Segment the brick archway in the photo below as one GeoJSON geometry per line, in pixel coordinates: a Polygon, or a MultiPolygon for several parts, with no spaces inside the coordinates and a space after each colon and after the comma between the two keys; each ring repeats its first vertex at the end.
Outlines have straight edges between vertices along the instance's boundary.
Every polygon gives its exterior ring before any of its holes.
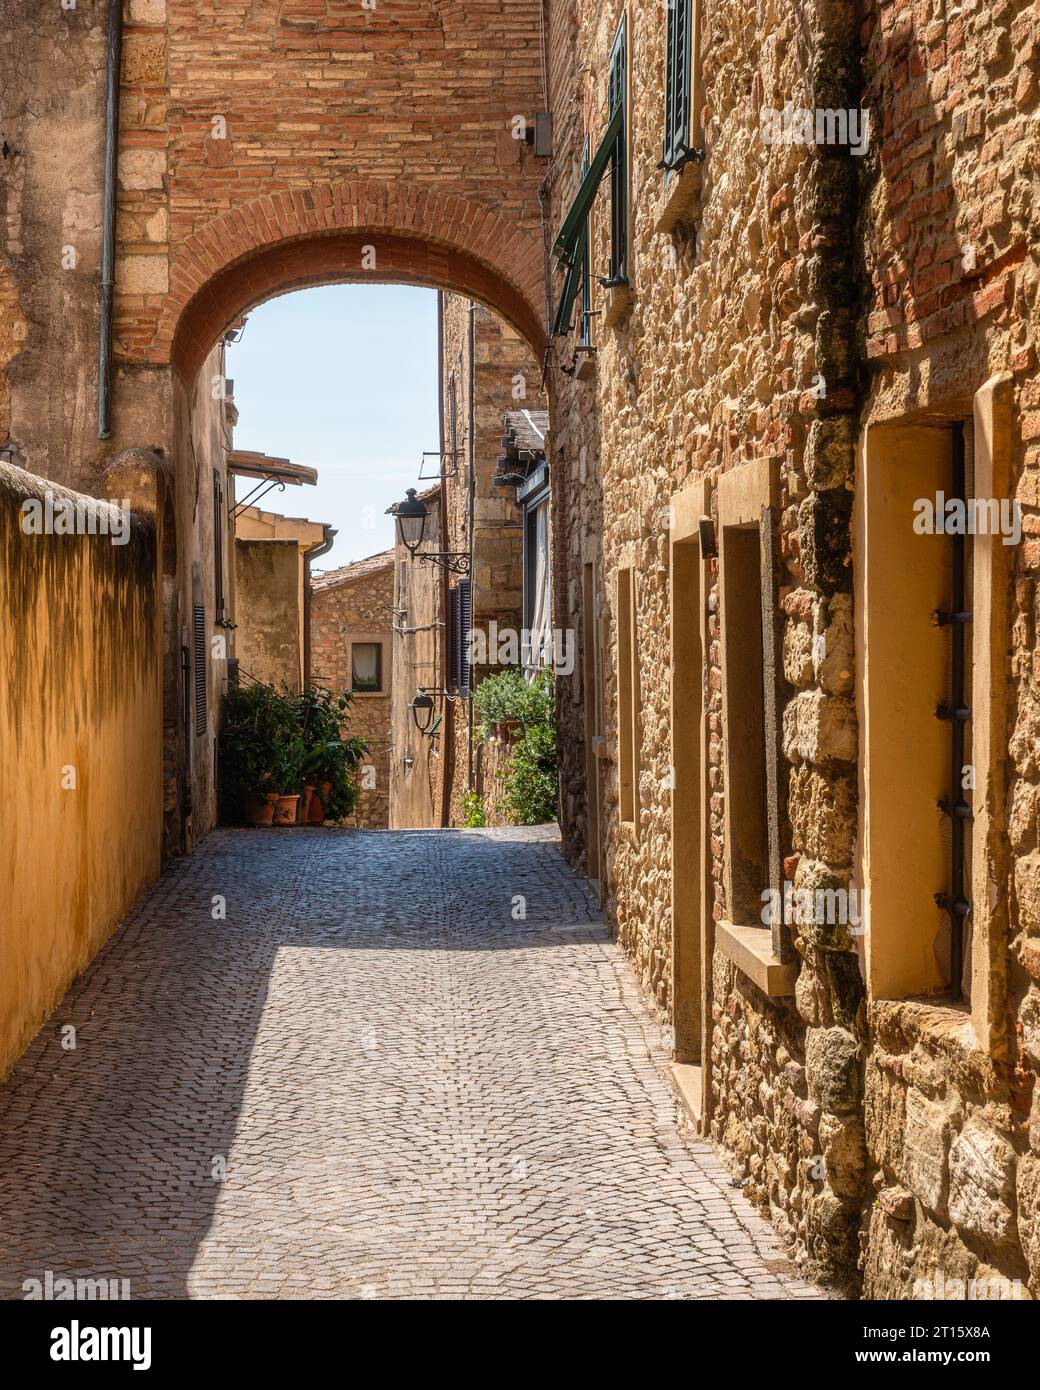
{"type": "Polygon", "coordinates": [[[331,281],[366,283],[414,283],[461,292],[496,309],[524,335],[539,356],[545,347],[543,250],[537,234],[470,199],[425,190],[413,184],[348,179],[266,195],[224,213],[195,231],[174,249],[170,288],[149,359],[170,364],[189,380],[224,329],[241,313],[276,294],[331,281]]]}

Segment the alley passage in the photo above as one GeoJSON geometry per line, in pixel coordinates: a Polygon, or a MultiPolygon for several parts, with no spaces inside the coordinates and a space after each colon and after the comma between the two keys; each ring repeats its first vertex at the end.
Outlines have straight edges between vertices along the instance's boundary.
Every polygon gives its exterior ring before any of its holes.
{"type": "Polygon", "coordinates": [[[129,1280],[129,1297],[814,1297],[706,1145],[686,1141],[663,1069],[666,1042],[646,1012],[621,949],[612,943],[583,881],[569,871],[547,831],[393,832],[221,830],[191,858],[175,863],[67,996],[0,1092],[0,1292],[20,1299],[24,1281],[69,1278],[129,1280]],[[65,1025],[75,1027],[75,1050],[62,1049],[65,1025]]]}

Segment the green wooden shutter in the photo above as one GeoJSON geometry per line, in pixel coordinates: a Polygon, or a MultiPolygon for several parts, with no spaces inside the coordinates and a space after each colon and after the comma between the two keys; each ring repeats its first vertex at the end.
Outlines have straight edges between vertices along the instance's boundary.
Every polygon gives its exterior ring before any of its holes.
{"type": "Polygon", "coordinates": [[[692,0],[668,0],[667,11],[665,125],[663,165],[667,168],[673,168],[683,163],[689,154],[688,136],[691,113],[692,85],[692,0]]]}
{"type": "Polygon", "coordinates": [[[611,160],[611,239],[608,287],[627,284],[628,189],[626,135],[627,61],[627,16],[622,16],[610,57],[608,84],[608,108],[612,118],[619,112],[621,117],[611,160]]]}

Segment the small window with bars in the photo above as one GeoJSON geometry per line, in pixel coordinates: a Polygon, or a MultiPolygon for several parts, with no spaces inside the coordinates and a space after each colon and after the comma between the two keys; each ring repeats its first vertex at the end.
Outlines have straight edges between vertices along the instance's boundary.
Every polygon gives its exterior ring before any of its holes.
{"type": "MultiPolygon", "coordinates": [[[[936,716],[948,726],[950,766],[948,790],[938,803],[946,826],[945,845],[948,881],[934,897],[945,916],[934,950],[954,1000],[970,1000],[972,939],[971,909],[973,790],[971,689],[973,680],[971,626],[973,617],[973,540],[966,527],[949,535],[949,607],[935,612],[935,621],[946,634],[946,699],[937,707],[936,716]]],[[[968,516],[974,497],[974,441],[971,423],[954,422],[951,427],[951,463],[946,505],[960,505],[968,516]]]]}
{"type": "Polygon", "coordinates": [[[197,736],[206,735],[208,718],[207,689],[207,651],[205,606],[196,604],[193,608],[194,692],[195,731],[197,736]]]}
{"type": "Polygon", "coordinates": [[[693,0],[667,0],[665,75],[665,128],[662,166],[669,170],[681,167],[690,156],[689,136],[691,117],[692,91],[692,44],[693,0]]]}

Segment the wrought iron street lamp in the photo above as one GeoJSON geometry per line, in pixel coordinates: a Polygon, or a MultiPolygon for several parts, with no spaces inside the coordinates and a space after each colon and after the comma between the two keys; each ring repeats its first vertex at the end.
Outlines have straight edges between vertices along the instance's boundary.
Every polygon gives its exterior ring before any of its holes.
{"type": "Polygon", "coordinates": [[[424,536],[429,513],[427,507],[414,488],[408,488],[404,502],[398,503],[394,511],[401,540],[413,558],[417,558],[421,564],[436,564],[453,573],[463,575],[470,573],[470,556],[468,552],[430,551],[423,552],[419,550],[424,536]]]}
{"type": "Polygon", "coordinates": [[[416,692],[410,706],[413,719],[417,728],[421,734],[426,734],[430,730],[434,716],[435,704],[433,697],[427,692],[421,689],[416,692]]]}
{"type": "Polygon", "coordinates": [[[398,504],[395,513],[402,542],[413,557],[416,553],[423,539],[429,513],[425,504],[417,495],[416,489],[408,488],[404,501],[398,504]]]}

